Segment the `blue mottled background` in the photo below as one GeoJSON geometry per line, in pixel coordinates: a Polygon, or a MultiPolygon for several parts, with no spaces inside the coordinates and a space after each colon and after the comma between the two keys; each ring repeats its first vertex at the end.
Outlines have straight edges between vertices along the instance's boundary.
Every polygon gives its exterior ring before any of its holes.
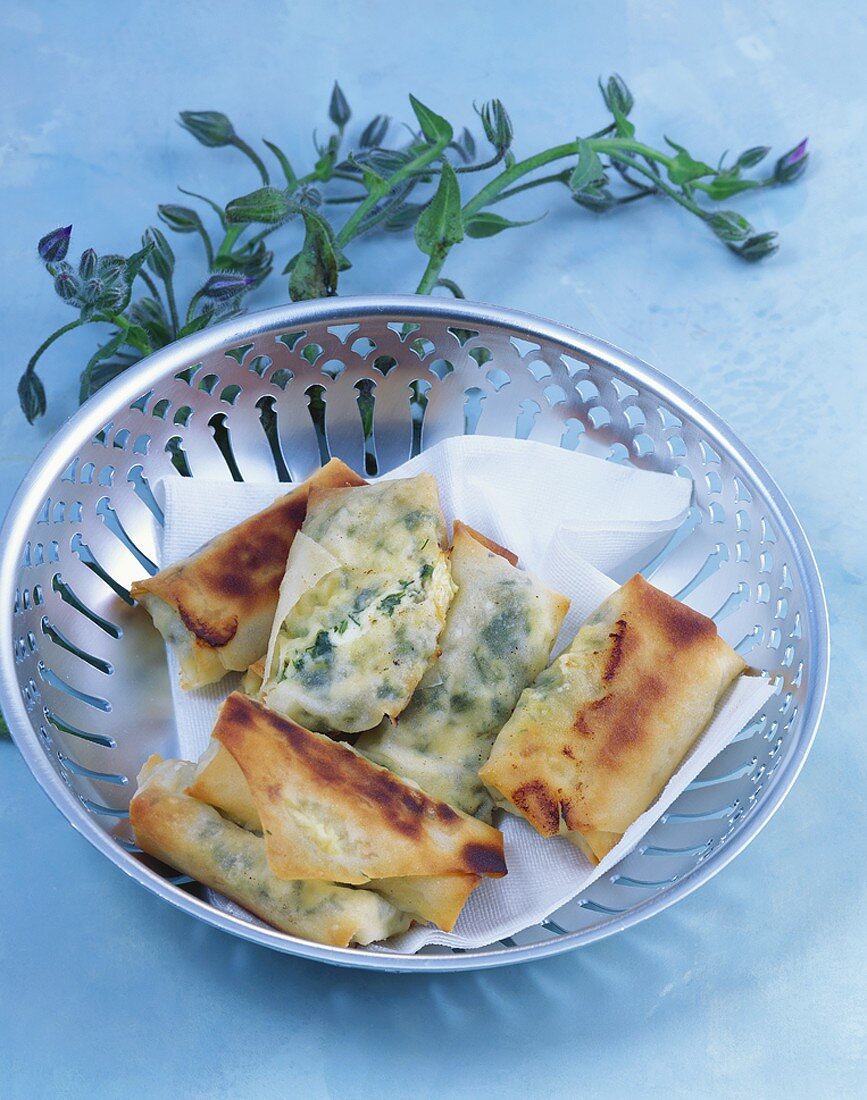
{"type": "MultiPolygon", "coordinates": [[[[729,421],[775,475],[806,525],[827,584],[835,650],[832,691],[816,747],[790,799],[752,847],[702,890],[652,921],[571,955],[508,970],[433,978],[384,976],[330,969],[266,952],[192,921],[129,882],[74,833],[40,793],[10,742],[0,742],[0,1089],[4,1096],[282,1097],[479,1096],[839,1097],[865,1095],[865,794],[867,771],[864,702],[867,601],[865,294],[867,99],[867,12],[862,1],[593,2],[267,2],[5,2],[0,11],[0,278],[7,396],[0,419],[0,503],[4,509],[29,463],[75,405],[78,371],[94,347],[93,334],[75,332],[45,358],[50,414],[35,429],[25,426],[13,386],[31,350],[50,329],[70,318],[33,256],[37,237],[56,225],[75,222],[75,250],[129,251],[177,183],[228,197],[256,185],[244,161],[231,150],[204,151],[175,126],[179,109],[223,108],[243,134],[281,139],[293,160],[303,164],[336,76],[360,121],[379,111],[406,118],[409,90],[458,123],[474,121],[470,104],[498,94],[512,115],[522,154],[591,131],[601,117],[595,78],[619,70],[636,93],[640,131],[673,135],[701,157],[766,142],[781,152],[809,133],[815,153],[805,182],[738,203],[758,226],[781,232],[780,255],[756,268],[739,263],[675,207],[654,201],[597,218],[537,191],[514,202],[515,217],[552,207],[543,224],[457,249],[447,270],[474,297],[552,316],[628,348],[687,385],[729,421]]],[[[346,292],[411,291],[424,266],[408,243],[377,239],[357,246],[346,292]]],[[[282,300],[282,280],[275,278],[261,306],[282,300]]],[[[175,238],[181,255],[197,245],[175,238]]]]}

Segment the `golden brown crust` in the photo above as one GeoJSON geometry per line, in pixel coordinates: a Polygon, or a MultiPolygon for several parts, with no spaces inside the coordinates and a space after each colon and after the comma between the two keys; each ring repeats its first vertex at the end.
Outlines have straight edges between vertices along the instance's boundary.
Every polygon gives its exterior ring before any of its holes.
{"type": "Polygon", "coordinates": [[[144,851],[228,897],[282,931],[318,942],[340,946],[370,942],[406,930],[410,918],[381,895],[324,882],[284,881],[276,878],[268,866],[263,839],[225,819],[214,809],[185,794],[195,766],[183,761],[164,761],[152,756],[139,775],[139,787],[130,804],[130,818],[137,844],[144,851]]]}
{"type": "Polygon", "coordinates": [[[455,519],[453,526],[453,541],[458,539],[461,532],[465,532],[476,541],[493,553],[503,558],[513,566],[517,566],[519,558],[513,552],[502,546],[463,522],[455,519]]]}
{"type": "Polygon", "coordinates": [[[714,622],[636,576],[620,589],[585,623],[569,650],[525,692],[480,773],[484,781],[543,835],[579,834],[585,847],[597,860],[615,845],[626,828],[652,803],[706,725],[721,694],[744,668],[744,661],[718,636],[714,622]]]}
{"type": "MultiPolygon", "coordinates": [[[[470,894],[480,882],[479,875],[461,874],[434,875],[372,880],[369,888],[390,901],[403,911],[411,914],[418,919],[432,922],[445,931],[450,931],[470,894]]],[[[261,833],[262,825],[243,772],[231,754],[219,742],[213,741],[198,763],[193,781],[186,789],[187,794],[215,808],[224,816],[251,831],[261,833]]]]}
{"type": "Polygon", "coordinates": [[[262,823],[268,857],[275,874],[285,878],[317,878],[354,883],[383,878],[461,873],[500,876],[506,873],[502,833],[446,804],[361,756],[349,747],[283,719],[240,693],[232,693],[222,707],[213,736],[228,749],[242,769],[262,823]]]}
{"type": "Polygon", "coordinates": [[[245,623],[260,621],[265,629],[261,644],[254,638],[244,639],[243,653],[230,655],[225,667],[241,671],[265,652],[268,634],[291,544],[305,517],[309,493],[318,486],[353,487],[366,483],[339,459],[333,460],[272,505],[213,539],[194,554],[145,580],[134,582],[130,590],[135,599],[149,593],[176,610],[194,645],[222,651],[243,631],[245,623]]]}
{"type": "Polygon", "coordinates": [[[481,880],[480,876],[465,874],[449,874],[434,876],[408,876],[397,878],[373,880],[368,884],[368,888],[384,897],[402,911],[420,920],[431,922],[443,931],[450,932],[468,899],[481,880]]]}

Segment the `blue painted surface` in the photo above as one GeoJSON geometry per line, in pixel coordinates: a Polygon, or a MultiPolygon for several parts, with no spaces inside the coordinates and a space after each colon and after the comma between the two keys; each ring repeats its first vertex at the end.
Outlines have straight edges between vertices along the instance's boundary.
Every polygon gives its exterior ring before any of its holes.
{"type": "MultiPolygon", "coordinates": [[[[828,590],[836,660],[828,708],[813,754],[787,803],[752,847],[702,890],[652,921],[574,954],[510,970],[422,979],[333,970],[256,949],[194,922],[127,881],[71,830],[41,794],[9,742],[0,742],[0,1052],[3,1096],[393,1096],[780,1097],[852,1096],[865,1094],[865,789],[867,769],[863,690],[867,669],[867,513],[864,502],[866,379],[863,363],[867,196],[862,179],[867,123],[867,21],[862,3],[731,0],[724,4],[478,4],[336,3],[30,4],[9,0],[0,14],[0,195],[5,216],[1,262],[7,399],[0,417],[0,502],[4,507],[37,450],[73,407],[79,369],[93,347],[93,336],[74,333],[45,360],[50,415],[36,430],[25,426],[12,395],[13,382],[34,345],[67,314],[32,257],[35,240],[48,228],[74,221],[78,249],[129,250],[177,183],[230,196],[255,185],[240,157],[195,146],[172,122],[179,108],[225,108],[243,134],[281,137],[299,164],[336,74],[360,119],[382,110],[404,118],[409,89],[454,119],[472,122],[470,102],[499,94],[512,112],[520,152],[564,141],[599,124],[595,76],[618,69],[636,92],[641,129],[682,139],[700,156],[765,141],[785,150],[808,132],[817,151],[804,184],[738,204],[757,224],[781,230],[783,251],[755,269],[739,264],[675,208],[651,203],[599,218],[535,193],[514,204],[515,217],[553,206],[545,224],[457,250],[448,270],[472,296],[548,315],[625,346],[687,385],[729,421],[771,470],[793,502],[813,542],[828,590]]],[[[357,248],[345,292],[411,291],[423,268],[410,246],[378,238],[357,248]]],[[[261,306],[281,300],[277,279],[261,306]]]]}

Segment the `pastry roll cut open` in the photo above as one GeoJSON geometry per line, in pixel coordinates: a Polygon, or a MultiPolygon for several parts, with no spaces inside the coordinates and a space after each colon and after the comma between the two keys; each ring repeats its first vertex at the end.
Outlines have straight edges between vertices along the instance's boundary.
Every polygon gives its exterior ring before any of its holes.
{"type": "Polygon", "coordinates": [[[545,667],[570,601],[516,567],[516,557],[459,521],[455,522],[451,560],[452,578],[457,587],[440,640],[441,655],[431,666],[395,723],[386,722],[361,736],[355,746],[376,763],[418,783],[426,792],[485,821],[490,821],[494,801],[477,773],[487,759],[496,735],[512,712],[522,691],[545,667]]]}
{"type": "Polygon", "coordinates": [[[353,944],[367,944],[407,930],[412,918],[377,892],[318,881],[286,881],[275,877],[268,864],[263,839],[227,820],[214,809],[184,793],[192,780],[195,766],[182,760],[162,760],[152,756],[140,772],[138,789],[130,804],[130,818],[137,844],[144,851],[228,897],[283,932],[321,943],[343,947],[353,944]]]}
{"type": "Polygon", "coordinates": [[[395,718],[405,707],[435,652],[453,590],[445,547],[446,533],[435,478],[425,475],[355,488],[311,490],[305,522],[290,551],[273,626],[259,698],[271,709],[315,731],[354,733],[375,727],[384,717],[395,718]]]}
{"type": "Polygon", "coordinates": [[[379,879],[456,874],[500,877],[506,873],[501,832],[424,793],[419,787],[370,762],[353,748],[285,720],[239,692],[231,694],[222,707],[212,736],[231,753],[244,775],[261,824],[269,865],[280,878],[314,878],[361,885],[379,879]]]}
{"type": "MultiPolygon", "coordinates": [[[[386,898],[403,911],[420,920],[430,922],[445,931],[450,931],[468,898],[480,881],[480,876],[473,874],[446,874],[431,876],[418,875],[405,877],[371,880],[368,887],[386,898]]],[[[244,828],[261,834],[262,825],[243,773],[232,755],[218,741],[213,741],[197,764],[195,774],[186,793],[212,806],[244,828]]]]}
{"type": "Polygon", "coordinates": [[[189,557],[131,586],[131,593],[147,610],[160,633],[179,655],[181,686],[190,690],[219,680],[229,671],[242,671],[265,654],[291,545],[305,518],[310,489],[362,486],[366,483],[340,460],[334,459],[269,507],[214,538],[189,557]]]}
{"type": "Polygon", "coordinates": [[[620,841],[625,830],[652,804],[710,720],[718,700],[746,666],[741,657],[719,637],[713,621],[651,585],[638,574],[609,597],[583,624],[570,647],[524,691],[514,712],[497,737],[489,759],[479,773],[502,807],[525,817],[542,836],[565,835],[597,863],[620,841]]]}

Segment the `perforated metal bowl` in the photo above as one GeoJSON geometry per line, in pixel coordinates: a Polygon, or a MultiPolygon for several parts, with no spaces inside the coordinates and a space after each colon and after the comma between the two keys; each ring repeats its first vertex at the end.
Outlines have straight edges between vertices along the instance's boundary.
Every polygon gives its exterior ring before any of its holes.
{"type": "Polygon", "coordinates": [[[542,957],[604,937],[658,912],[709,879],[753,838],[786,796],[809,751],[823,705],[828,669],[827,609],[813,556],[792,510],[769,476],[722,422],[684,390],[632,356],[593,338],[538,318],[477,304],[410,297],[335,299],[279,308],[228,322],[154,354],[90,400],[45,449],[22,484],[3,529],[0,595],[7,636],[2,648],[2,705],[17,744],[39,782],[71,823],[124,872],[186,912],[262,945],[338,964],[401,970],[466,969],[542,957]],[[716,620],[722,634],[753,665],[778,677],[779,691],[770,704],[683,794],[634,852],[607,876],[541,924],[487,948],[461,952],[431,946],[412,958],[372,950],[327,948],[243,921],[211,905],[195,883],[161,874],[133,848],[126,814],[136,772],[149,753],[176,754],[176,740],[163,646],[146,615],[133,609],[129,582],[155,569],[161,513],[152,491],[159,478],[178,476],[256,480],[300,480],[333,454],[370,476],[393,467],[424,446],[459,433],[515,435],[693,479],[694,497],[687,521],[642,572],[716,620]]]}

